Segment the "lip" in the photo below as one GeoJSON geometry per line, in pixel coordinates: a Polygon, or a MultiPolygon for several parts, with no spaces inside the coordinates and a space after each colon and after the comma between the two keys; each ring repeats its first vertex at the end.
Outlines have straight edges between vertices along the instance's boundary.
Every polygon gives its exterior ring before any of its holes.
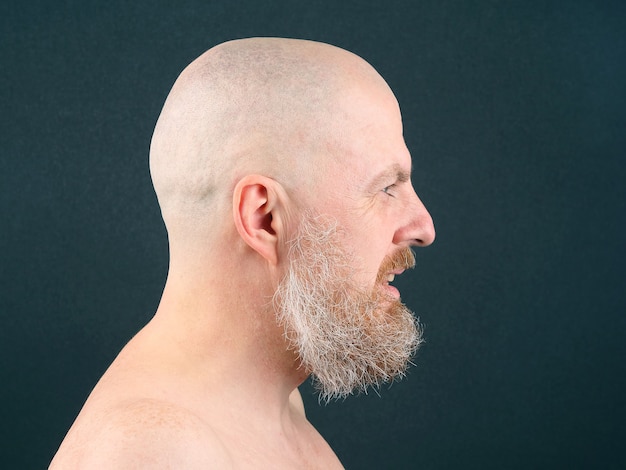
{"type": "Polygon", "coordinates": [[[399,299],[400,297],[400,293],[398,289],[394,286],[389,284],[384,284],[383,289],[384,287],[385,292],[395,299],[399,299]]]}

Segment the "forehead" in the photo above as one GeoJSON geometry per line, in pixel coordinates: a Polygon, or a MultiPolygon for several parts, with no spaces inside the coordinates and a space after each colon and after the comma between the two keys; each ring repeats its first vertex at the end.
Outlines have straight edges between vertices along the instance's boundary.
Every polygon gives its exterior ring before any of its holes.
{"type": "Polygon", "coordinates": [[[408,181],[411,171],[411,157],[404,141],[400,109],[394,96],[388,88],[377,87],[361,88],[345,94],[340,101],[342,107],[339,119],[334,123],[336,135],[331,159],[334,164],[332,171],[352,179],[355,184],[367,184],[373,180],[395,178],[408,181]]]}

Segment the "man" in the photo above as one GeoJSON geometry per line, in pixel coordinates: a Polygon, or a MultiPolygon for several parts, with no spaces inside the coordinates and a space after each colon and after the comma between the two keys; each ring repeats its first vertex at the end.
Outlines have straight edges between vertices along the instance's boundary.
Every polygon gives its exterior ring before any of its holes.
{"type": "Polygon", "coordinates": [[[151,174],[169,236],[170,268],[161,303],[153,319],[129,342],[94,389],[51,464],[51,469],[95,468],[119,469],[140,468],[342,468],[333,451],[307,420],[297,388],[311,373],[324,399],[339,397],[401,377],[421,338],[413,315],[400,303],[398,290],[389,283],[414,263],[411,246],[428,246],[435,239],[432,220],[410,184],[411,158],[403,140],[399,108],[390,88],[371,66],[357,56],[333,46],[308,41],[268,38],[231,41],[209,50],[184,70],[169,94],[155,129],[150,154],[151,174]]]}

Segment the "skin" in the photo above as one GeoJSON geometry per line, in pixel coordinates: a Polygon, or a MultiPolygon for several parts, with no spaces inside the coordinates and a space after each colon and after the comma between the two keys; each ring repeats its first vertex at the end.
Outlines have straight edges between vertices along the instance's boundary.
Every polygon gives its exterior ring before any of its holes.
{"type": "MultiPolygon", "coordinates": [[[[288,265],[288,243],[297,231],[300,216],[309,208],[336,219],[359,263],[354,276],[365,288],[374,286],[383,259],[403,247],[429,245],[434,239],[433,221],[410,184],[411,159],[403,139],[399,104],[382,78],[365,61],[339,48],[307,41],[276,39],[246,39],[223,44],[205,53],[185,70],[172,89],[156,127],[151,149],[151,172],[170,241],[170,269],[160,305],[153,319],[126,345],[93,390],[51,464],[50,469],[99,468],[118,469],[147,468],[342,468],[328,444],[307,420],[297,387],[308,377],[296,354],[291,350],[271,308],[271,298],[288,265]]],[[[394,287],[378,281],[391,297],[400,295],[394,287]]]]}

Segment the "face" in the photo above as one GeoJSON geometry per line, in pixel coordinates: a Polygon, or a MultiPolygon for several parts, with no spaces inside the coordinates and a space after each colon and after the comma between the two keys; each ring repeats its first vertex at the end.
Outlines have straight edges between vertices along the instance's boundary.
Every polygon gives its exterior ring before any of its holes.
{"type": "MultiPolygon", "coordinates": [[[[379,83],[361,83],[342,93],[338,112],[333,113],[335,117],[332,127],[339,130],[329,141],[327,148],[330,156],[323,159],[323,174],[316,183],[316,191],[308,202],[319,213],[329,216],[338,223],[356,257],[361,264],[361,269],[355,273],[355,281],[364,286],[371,286],[376,283],[380,267],[384,260],[400,250],[413,246],[428,246],[434,239],[435,233],[430,215],[418,197],[411,183],[412,160],[404,141],[400,111],[394,96],[381,78],[379,83]]],[[[387,292],[398,299],[401,294],[392,285],[385,285],[387,292]]],[[[385,274],[391,277],[402,273],[396,270],[391,270],[385,274]]]]}
{"type": "Polygon", "coordinates": [[[288,274],[279,286],[275,297],[279,319],[284,324],[287,337],[299,354],[303,364],[314,377],[323,398],[340,397],[403,375],[410,358],[420,343],[420,331],[412,313],[401,303],[399,291],[389,283],[406,269],[413,266],[414,260],[410,247],[428,245],[434,240],[434,229],[430,216],[416,194],[410,182],[411,159],[403,139],[400,113],[395,99],[387,86],[363,86],[352,93],[346,92],[333,127],[340,130],[327,146],[331,156],[323,162],[323,177],[317,181],[315,193],[308,201],[318,215],[302,214],[297,236],[291,245],[288,274]]]}

